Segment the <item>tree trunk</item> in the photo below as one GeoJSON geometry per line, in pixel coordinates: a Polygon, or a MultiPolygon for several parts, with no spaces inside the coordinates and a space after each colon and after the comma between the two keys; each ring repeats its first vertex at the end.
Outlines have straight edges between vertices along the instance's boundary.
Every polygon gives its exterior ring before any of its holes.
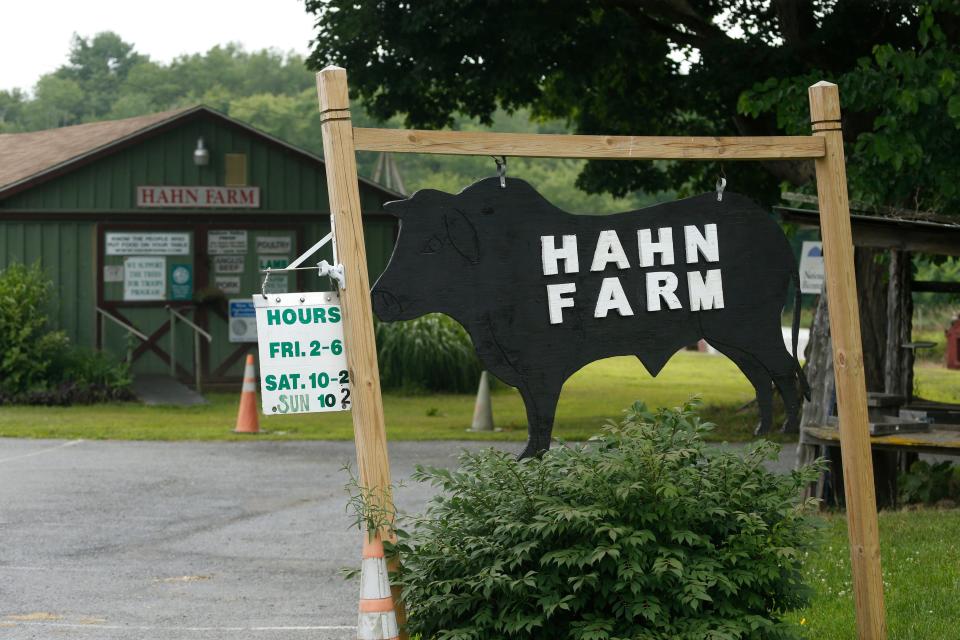
{"type": "Polygon", "coordinates": [[[912,326],[911,265],[911,253],[897,250],[890,250],[889,283],[887,293],[887,341],[885,359],[885,391],[890,394],[901,395],[907,402],[912,398],[914,350],[902,348],[904,344],[911,342],[912,326]]]}
{"type": "Polygon", "coordinates": [[[824,287],[820,295],[811,327],[809,341],[804,355],[806,376],[810,387],[810,400],[804,403],[801,418],[801,432],[804,427],[813,425],[820,426],[824,425],[828,416],[832,415],[835,402],[831,333],[828,316],[826,288],[824,287]]]}
{"type": "Polygon", "coordinates": [[[882,249],[859,247],[855,248],[855,265],[861,328],[863,357],[866,387],[868,392],[883,392],[885,388],[884,375],[887,343],[887,269],[882,259],[884,253],[882,249]]]}
{"type": "MultiPolygon", "coordinates": [[[[810,388],[810,400],[803,403],[800,427],[800,438],[797,449],[797,464],[798,468],[814,461],[820,453],[818,445],[807,443],[805,436],[805,429],[810,426],[823,426],[828,416],[832,415],[835,402],[832,348],[831,335],[828,316],[826,287],[821,290],[810,332],[810,337],[804,356],[805,363],[804,368],[810,388]]],[[[804,488],[802,494],[804,498],[814,497],[825,500],[824,474],[819,481],[804,488]]]]}

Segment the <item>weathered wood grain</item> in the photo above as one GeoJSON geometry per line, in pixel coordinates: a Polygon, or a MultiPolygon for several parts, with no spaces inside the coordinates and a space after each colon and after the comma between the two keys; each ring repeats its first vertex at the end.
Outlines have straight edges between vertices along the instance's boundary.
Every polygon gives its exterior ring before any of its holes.
{"type": "Polygon", "coordinates": [[[887,636],[880,555],[876,501],[869,435],[862,347],[843,143],[840,127],[840,105],[837,85],[820,82],[808,88],[812,123],[836,122],[837,128],[815,131],[813,135],[824,138],[826,154],[815,161],[823,244],[828,306],[832,335],[849,539],[858,635],[861,640],[884,640],[887,636]]]}
{"type": "MultiPolygon", "coordinates": [[[[343,265],[347,287],[340,292],[343,314],[345,347],[351,382],[352,414],[360,485],[388,512],[393,512],[391,483],[382,400],[371,306],[355,153],[351,131],[347,79],[345,69],[330,66],[317,73],[317,83],[327,181],[334,236],[334,259],[343,265]]],[[[398,623],[402,625],[405,618],[398,591],[394,587],[394,602],[398,623]]],[[[386,540],[390,532],[381,532],[386,540]]]]}
{"type": "Polygon", "coordinates": [[[825,154],[823,139],[812,136],[751,137],[661,137],[507,133],[353,128],[354,146],[359,151],[403,152],[436,154],[603,159],[766,160],[820,158],[825,154]]]}

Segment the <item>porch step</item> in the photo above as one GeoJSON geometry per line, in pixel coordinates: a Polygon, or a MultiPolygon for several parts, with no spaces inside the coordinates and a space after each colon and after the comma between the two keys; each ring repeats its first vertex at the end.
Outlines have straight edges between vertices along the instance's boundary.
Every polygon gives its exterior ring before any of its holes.
{"type": "Polygon", "coordinates": [[[163,375],[147,375],[139,374],[134,377],[132,385],[133,392],[146,405],[168,405],[187,406],[208,404],[203,396],[169,376],[163,375]]]}

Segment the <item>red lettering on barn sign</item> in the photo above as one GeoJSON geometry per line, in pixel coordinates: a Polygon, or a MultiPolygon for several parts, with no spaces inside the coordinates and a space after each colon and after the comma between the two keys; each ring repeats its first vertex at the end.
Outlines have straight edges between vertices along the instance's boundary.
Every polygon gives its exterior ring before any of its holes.
{"type": "Polygon", "coordinates": [[[142,208],[260,208],[260,187],[184,186],[138,186],[136,192],[136,206],[142,208]]]}

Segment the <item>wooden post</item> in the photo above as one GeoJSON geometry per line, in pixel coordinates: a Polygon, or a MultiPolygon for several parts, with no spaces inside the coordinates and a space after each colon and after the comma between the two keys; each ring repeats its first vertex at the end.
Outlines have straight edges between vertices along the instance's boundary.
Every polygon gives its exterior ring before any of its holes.
{"type": "Polygon", "coordinates": [[[841,128],[838,86],[827,82],[819,82],[808,89],[813,135],[824,138],[826,154],[815,161],[826,279],[829,302],[828,308],[833,342],[833,350],[851,562],[858,635],[861,640],[885,640],[887,636],[880,561],[879,535],[867,411],[862,348],[843,144],[841,128]]]}
{"type": "MultiPolygon", "coordinates": [[[[334,259],[343,265],[346,287],[340,291],[347,361],[351,383],[352,414],[359,479],[362,487],[370,491],[373,499],[381,501],[380,507],[393,511],[390,472],[370,294],[353,135],[349,106],[347,79],[345,69],[329,65],[317,74],[317,82],[327,184],[334,237],[334,259]]],[[[394,588],[393,592],[398,624],[403,625],[405,618],[398,591],[394,588]]],[[[401,638],[407,637],[401,629],[401,638]]]]}

